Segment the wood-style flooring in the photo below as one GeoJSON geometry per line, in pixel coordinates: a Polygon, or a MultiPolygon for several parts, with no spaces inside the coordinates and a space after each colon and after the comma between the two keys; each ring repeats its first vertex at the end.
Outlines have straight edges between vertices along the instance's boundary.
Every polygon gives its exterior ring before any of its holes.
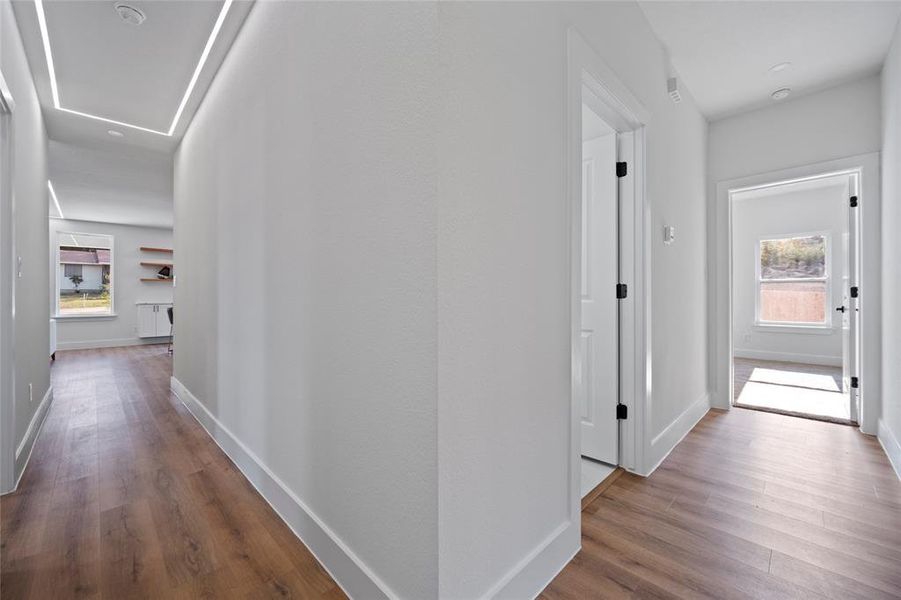
{"type": "Polygon", "coordinates": [[[737,408],[728,412],[710,411],[648,479],[625,473],[582,511],[582,550],[540,595],[543,600],[601,598],[741,598],[784,599],[827,598],[836,600],[901,598],[901,484],[875,438],[862,435],[853,427],[737,408]]]}
{"type": "Polygon", "coordinates": [[[339,587],[169,391],[171,360],[164,345],[129,348],[59,352],[51,373],[55,399],[18,490],[0,499],[0,594],[3,600],[85,598],[121,599],[138,598],[289,598],[336,599],[345,597],[339,587]]]}

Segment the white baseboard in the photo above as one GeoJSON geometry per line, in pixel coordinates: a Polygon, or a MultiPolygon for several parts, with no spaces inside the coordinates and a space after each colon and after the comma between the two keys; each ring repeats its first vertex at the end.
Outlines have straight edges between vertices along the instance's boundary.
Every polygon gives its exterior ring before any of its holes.
{"type": "Polygon", "coordinates": [[[337,535],[246,446],[225,427],[177,378],[171,377],[170,384],[172,391],[219,446],[295,534],[309,549],[349,597],[370,600],[394,598],[398,597],[337,535]]]}
{"type": "Polygon", "coordinates": [[[837,357],[826,355],[792,353],[734,348],[733,355],[738,358],[744,358],[797,363],[842,367],[842,356],[837,357]]]}
{"type": "Polygon", "coordinates": [[[517,600],[526,598],[535,599],[573,558],[581,547],[580,524],[566,522],[557,527],[547,538],[520,561],[496,584],[488,592],[481,597],[485,600],[492,599],[506,599],[517,600]]]}
{"type": "Polygon", "coordinates": [[[168,336],[159,338],[120,338],[93,340],[62,342],[58,342],[57,346],[57,350],[75,350],[135,346],[140,345],[166,343],[168,340],[168,336]]]}
{"type": "Polygon", "coordinates": [[[48,413],[53,400],[53,389],[51,384],[48,388],[30,422],[23,438],[16,449],[15,458],[15,484],[12,491],[17,488],[30,458],[36,441],[48,413]]]}
{"type": "Polygon", "coordinates": [[[646,469],[638,474],[649,477],[670,453],[694,427],[709,410],[711,406],[709,394],[705,394],[682,412],[676,419],[651,441],[649,454],[646,458],[646,469]]]}
{"type": "Polygon", "coordinates": [[[892,465],[897,476],[901,479],[901,445],[898,440],[882,418],[878,420],[878,432],[877,437],[892,465]]]}

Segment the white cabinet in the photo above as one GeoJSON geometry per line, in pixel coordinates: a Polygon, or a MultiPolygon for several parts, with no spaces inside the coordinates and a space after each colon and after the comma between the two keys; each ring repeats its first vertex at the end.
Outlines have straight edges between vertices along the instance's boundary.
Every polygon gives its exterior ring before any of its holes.
{"type": "Polygon", "coordinates": [[[138,324],[138,337],[142,338],[159,337],[166,337],[170,335],[170,324],[168,319],[167,310],[172,304],[161,303],[159,304],[137,304],[138,324]]]}

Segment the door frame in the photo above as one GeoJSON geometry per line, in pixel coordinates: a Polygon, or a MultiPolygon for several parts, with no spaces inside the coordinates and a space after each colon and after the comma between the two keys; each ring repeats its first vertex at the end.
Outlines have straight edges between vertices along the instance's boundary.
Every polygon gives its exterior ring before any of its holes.
{"type": "Polygon", "coordinates": [[[651,355],[650,250],[650,208],[646,192],[646,151],[645,128],[652,116],[579,33],[572,27],[567,30],[567,81],[566,100],[565,195],[570,215],[570,312],[571,370],[569,451],[567,465],[569,480],[569,520],[580,531],[581,500],[580,489],[581,454],[580,416],[581,378],[580,338],[581,334],[581,201],[582,134],[581,113],[585,86],[597,102],[596,112],[620,134],[632,134],[632,156],[627,157],[631,185],[620,185],[620,264],[621,282],[628,285],[628,297],[620,302],[620,325],[621,337],[619,369],[620,401],[628,409],[628,418],[620,423],[620,466],[632,472],[646,473],[646,443],[651,437],[648,431],[650,407],[651,355]]]}
{"type": "Polygon", "coordinates": [[[14,160],[14,120],[15,102],[1,70],[0,73],[0,128],[4,133],[0,138],[0,494],[12,491],[16,487],[15,394],[15,300],[16,266],[14,160]]]}
{"type": "Polygon", "coordinates": [[[876,435],[881,393],[881,334],[880,329],[881,287],[880,155],[876,152],[717,182],[714,211],[716,238],[709,257],[716,304],[709,325],[714,380],[712,406],[730,411],[734,394],[733,351],[733,318],[732,217],[733,195],[739,191],[844,174],[856,175],[858,179],[859,264],[857,285],[860,289],[858,322],[859,356],[858,422],[861,432],[876,435]],[[716,260],[724,255],[727,260],[716,260]]]}

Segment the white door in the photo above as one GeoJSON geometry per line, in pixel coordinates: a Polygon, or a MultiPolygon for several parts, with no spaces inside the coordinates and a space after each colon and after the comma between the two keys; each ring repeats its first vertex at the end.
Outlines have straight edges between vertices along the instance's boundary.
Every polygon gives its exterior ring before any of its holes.
{"type": "Polygon", "coordinates": [[[157,316],[156,311],[157,305],[143,304],[137,306],[138,324],[138,336],[141,338],[153,337],[157,336],[157,316]]]}
{"type": "Polygon", "coordinates": [[[581,452],[583,456],[617,465],[618,453],[618,424],[616,418],[616,407],[618,400],[618,315],[616,293],[618,270],[618,229],[616,158],[616,133],[583,142],[582,185],[582,286],[581,349],[582,357],[581,452]]]}
{"type": "Polygon", "coordinates": [[[860,308],[859,269],[859,208],[854,204],[860,204],[855,200],[859,193],[857,179],[851,176],[849,184],[848,223],[846,258],[846,279],[848,283],[844,291],[843,305],[846,309],[842,315],[843,343],[843,382],[844,391],[848,396],[850,419],[855,422],[859,420],[859,389],[851,384],[858,380],[860,372],[859,331],[860,308]]]}
{"type": "Polygon", "coordinates": [[[168,312],[167,314],[168,305],[157,305],[156,320],[156,335],[160,337],[169,336],[170,330],[170,324],[168,318],[168,312]]]}

